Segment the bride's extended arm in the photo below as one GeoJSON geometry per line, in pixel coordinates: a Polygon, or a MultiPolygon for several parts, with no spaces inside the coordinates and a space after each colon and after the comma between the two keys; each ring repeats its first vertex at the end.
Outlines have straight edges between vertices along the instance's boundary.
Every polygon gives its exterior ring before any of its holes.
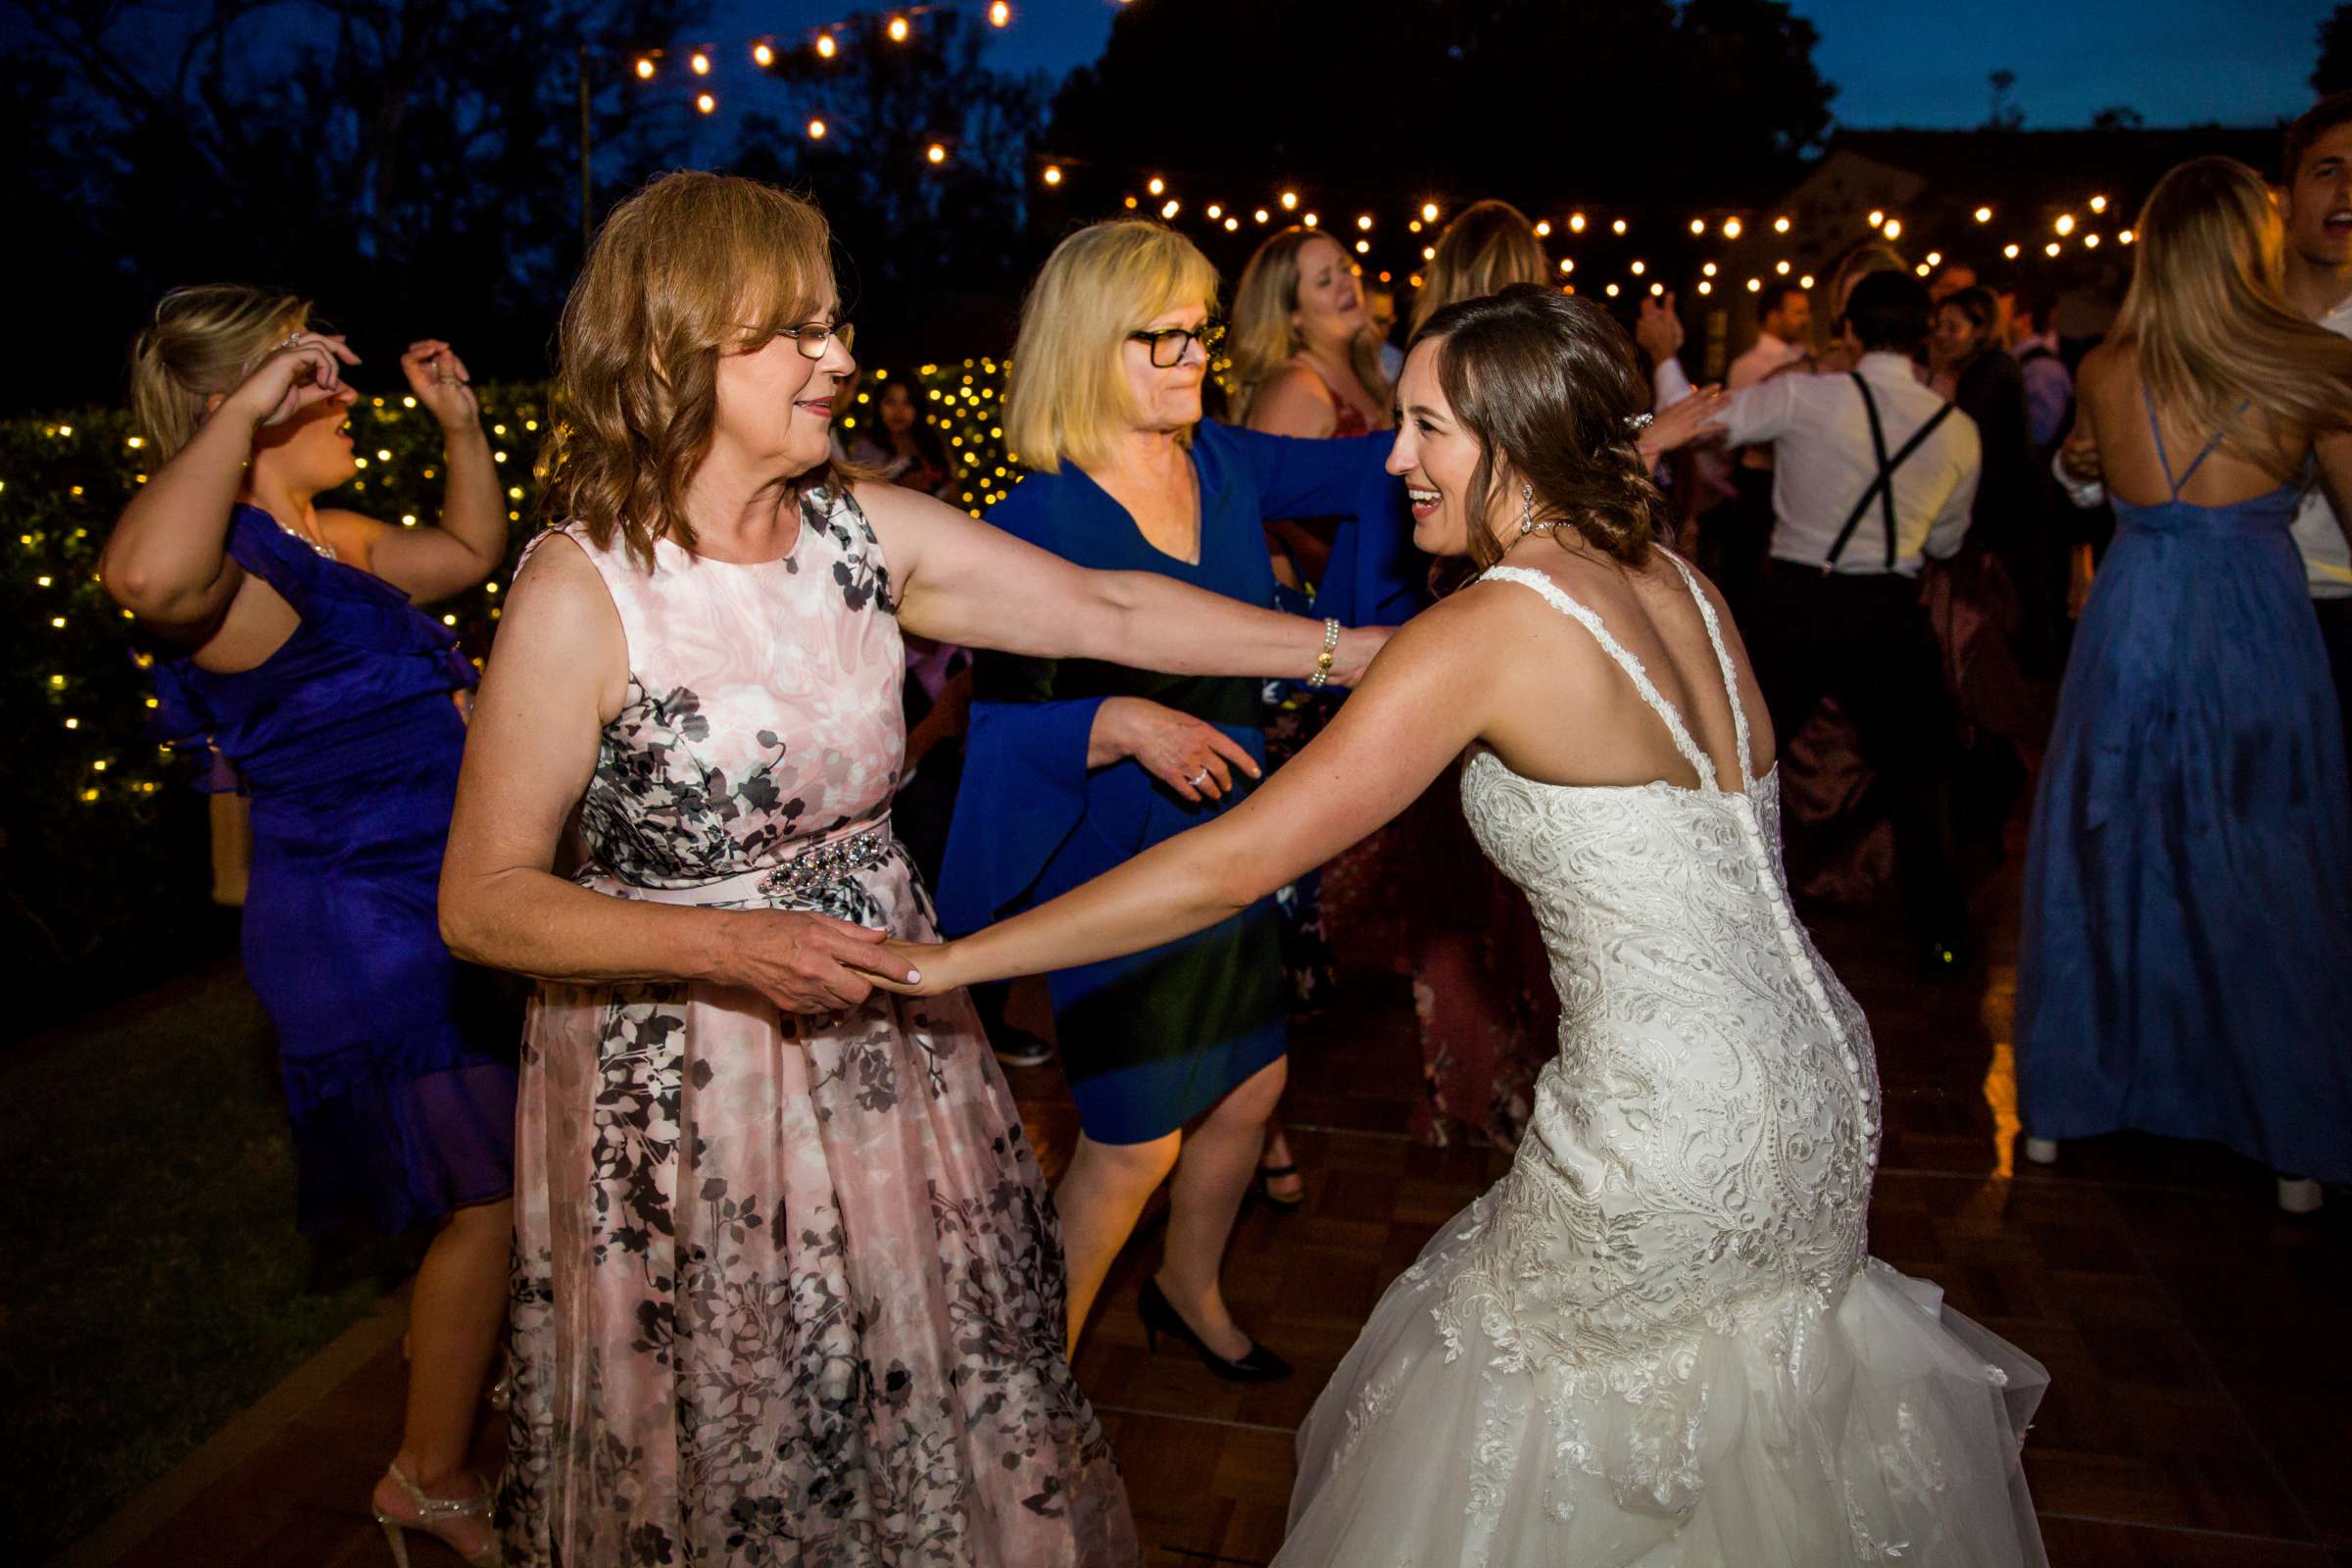
{"type": "Polygon", "coordinates": [[[1215,821],[1164,842],[1067,894],[974,935],[940,947],[889,944],[874,950],[876,984],[927,994],[990,979],[1056,970],[1156,947],[1229,917],[1358,841],[1402,811],[1487,727],[1495,685],[1481,629],[1458,599],[1427,611],[1397,633],[1374,669],[1319,737],[1238,807],[1215,821]]]}
{"type": "MultiPolygon", "coordinates": [[[[866,484],[856,489],[900,582],[898,613],[903,626],[936,640],[1039,657],[1091,659],[1171,673],[1305,677],[1314,672],[1326,639],[1324,621],[1277,612],[1191,587],[1154,572],[1092,572],[905,487],[866,484]]],[[[1386,628],[1343,629],[1329,678],[1334,684],[1354,686],[1388,636],[1386,628]]]]}

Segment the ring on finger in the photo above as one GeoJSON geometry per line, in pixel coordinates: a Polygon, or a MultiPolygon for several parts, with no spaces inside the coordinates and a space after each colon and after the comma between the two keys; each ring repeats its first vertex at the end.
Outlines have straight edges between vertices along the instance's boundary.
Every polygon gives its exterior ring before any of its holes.
{"type": "Polygon", "coordinates": [[[1189,782],[1196,788],[1200,788],[1205,786],[1210,776],[1209,770],[1203,767],[1191,777],[1189,782]]]}

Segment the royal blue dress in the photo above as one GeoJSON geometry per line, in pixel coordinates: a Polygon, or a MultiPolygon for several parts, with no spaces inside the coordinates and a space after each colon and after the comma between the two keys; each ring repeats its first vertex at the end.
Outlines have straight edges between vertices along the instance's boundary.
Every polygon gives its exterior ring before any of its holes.
{"type": "Polygon", "coordinates": [[[2352,1181],[2352,822],[2341,723],[2290,526],[2299,496],[2292,486],[2223,508],[2182,502],[2179,491],[2215,443],[2175,482],[2158,434],[2172,499],[2149,507],[2114,500],[2118,534],[2098,572],[2068,662],[2053,741],[2036,793],[2027,865],[2017,1030],[2021,1119],[2030,1135],[2062,1141],[2127,1129],[2218,1142],[2282,1174],[2352,1181]]]}
{"type": "MultiPolygon", "coordinates": [[[[1244,677],[1168,676],[1091,661],[1048,661],[983,654],[978,661],[966,757],[938,895],[943,929],[959,935],[1067,891],[1247,798],[1250,783],[1236,770],[1236,789],[1221,802],[1187,803],[1132,760],[1089,770],[1088,742],[1098,707],[1109,696],[1145,697],[1216,725],[1264,763],[1261,682],[1244,677]]],[[[1288,1003],[1274,904],[1271,898],[1204,931],[1167,946],[1049,976],[1061,1056],[1085,1133],[1100,1144],[1143,1143],[1175,1131],[1286,1052],[1288,1003]]],[[[1031,474],[987,514],[994,525],[1088,568],[1154,572],[1256,606],[1272,606],[1276,590],[1262,529],[1266,517],[1336,517],[1392,519],[1398,486],[1382,469],[1394,438],[1387,433],[1347,440],[1298,440],[1203,422],[1192,442],[1200,507],[1198,564],[1170,558],[1146,541],[1126,510],[1075,466],[1031,474]]]]}
{"type": "Polygon", "coordinates": [[[257,508],[237,506],[228,542],[232,559],[280,594],[302,618],[290,638],[256,668],[228,674],[201,669],[188,658],[157,662],[158,735],[186,747],[208,747],[220,763],[207,786],[241,788],[250,800],[254,855],[241,931],[244,968],[275,1027],[298,1161],[297,1224],[311,1232],[362,1217],[393,1231],[511,1193],[515,1086],[512,1028],[493,976],[454,960],[439,938],[435,899],[466,728],[452,696],[477,679],[448,629],[376,575],[319,556],[257,508]]]}

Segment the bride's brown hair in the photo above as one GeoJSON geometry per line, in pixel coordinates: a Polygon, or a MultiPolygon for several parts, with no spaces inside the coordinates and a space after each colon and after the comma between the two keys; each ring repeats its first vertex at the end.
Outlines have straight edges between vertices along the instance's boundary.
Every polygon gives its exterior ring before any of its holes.
{"type": "Polygon", "coordinates": [[[1517,284],[1496,294],[1450,305],[1432,316],[1413,340],[1435,344],[1439,383],[1457,422],[1477,440],[1482,451],[1465,504],[1477,522],[1470,530],[1471,559],[1481,570],[1498,562],[1508,545],[1484,518],[1520,512],[1520,497],[1505,494],[1504,469],[1533,489],[1532,514],[1572,528],[1592,548],[1632,566],[1647,561],[1660,497],[1636,447],[1636,420],[1649,403],[1635,345],[1607,313],[1584,300],[1535,284],[1517,284]]]}
{"type": "MultiPolygon", "coordinates": [[[[564,309],[560,325],[554,416],[542,456],[549,515],[579,520],[599,549],[609,549],[616,535],[649,570],[658,537],[693,550],[697,537],[685,514],[686,487],[710,449],[716,416],[715,369],[721,352],[760,347],[783,328],[809,322],[834,288],[827,224],[811,202],[748,178],[683,171],[660,177],[615,208],[601,227],[564,309]]],[[[825,485],[834,467],[825,462],[795,480],[798,491],[825,485]]]]}

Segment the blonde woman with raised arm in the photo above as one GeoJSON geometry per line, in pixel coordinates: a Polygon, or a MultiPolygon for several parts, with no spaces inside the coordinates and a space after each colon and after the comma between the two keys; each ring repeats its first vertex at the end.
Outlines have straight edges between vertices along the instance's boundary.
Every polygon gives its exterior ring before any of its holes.
{"type": "Polygon", "coordinates": [[[245,971],[274,1025],[297,1152],[297,1224],[308,1233],[364,1220],[387,1232],[432,1227],[411,1300],[409,1386],[401,1446],[371,1501],[388,1534],[423,1529],[477,1565],[497,1559],[486,1486],[467,1469],[471,1435],[504,1312],[514,1092],[511,1023],[484,975],[453,960],[435,926],[434,889],[451,816],[473,671],[448,628],[418,607],[481,582],[506,557],[507,512],[465,365],[444,341],[412,343],[400,366],[420,412],[444,430],[447,503],[439,526],[395,526],[320,501],[359,472],[344,416],[356,395],[344,377],[359,362],[341,337],[313,329],[307,301],[239,284],[182,288],[166,297],[134,350],[133,403],[157,466],[110,535],[101,564],[106,590],[175,653],[155,665],[164,731],[216,757],[214,788],[237,787],[250,801],[254,859],[240,932],[245,971]]]}

